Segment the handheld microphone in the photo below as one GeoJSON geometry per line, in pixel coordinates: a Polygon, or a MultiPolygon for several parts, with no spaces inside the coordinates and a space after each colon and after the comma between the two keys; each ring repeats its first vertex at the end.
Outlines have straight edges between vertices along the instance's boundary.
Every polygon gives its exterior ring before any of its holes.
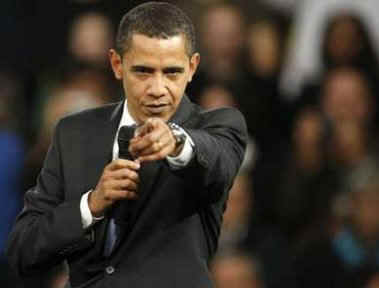
{"type": "MultiPolygon", "coordinates": [[[[134,137],[135,129],[136,129],[135,125],[131,126],[124,126],[120,127],[118,135],[118,139],[117,139],[119,147],[119,159],[134,160],[128,149],[130,140],[134,137]]],[[[114,219],[116,224],[123,225],[127,225],[130,218],[132,205],[131,206],[130,200],[119,200],[114,206],[112,210],[112,216],[114,219]]]]}
{"type": "Polygon", "coordinates": [[[122,126],[119,131],[118,137],[117,142],[118,140],[119,150],[119,158],[129,160],[133,160],[133,158],[128,149],[130,140],[134,137],[135,130],[135,126],[122,126]]]}

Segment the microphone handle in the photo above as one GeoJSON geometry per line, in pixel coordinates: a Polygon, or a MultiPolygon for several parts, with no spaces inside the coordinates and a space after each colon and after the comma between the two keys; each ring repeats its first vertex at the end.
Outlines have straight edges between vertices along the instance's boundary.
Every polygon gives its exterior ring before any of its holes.
{"type": "MultiPolygon", "coordinates": [[[[124,200],[118,200],[114,205],[111,211],[111,214],[114,219],[116,224],[123,225],[127,225],[131,215],[131,205],[130,200],[126,199],[124,200]]],[[[129,160],[133,160],[132,156],[129,152],[128,150],[129,144],[129,140],[119,139],[118,138],[119,150],[119,158],[122,159],[129,160]]]]}

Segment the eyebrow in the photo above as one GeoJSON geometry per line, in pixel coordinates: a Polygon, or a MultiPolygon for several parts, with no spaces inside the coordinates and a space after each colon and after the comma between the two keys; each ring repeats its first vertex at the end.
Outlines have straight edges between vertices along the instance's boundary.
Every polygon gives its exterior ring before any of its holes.
{"type": "Polygon", "coordinates": [[[131,66],[131,71],[135,72],[152,73],[154,72],[154,69],[150,67],[141,65],[131,66]]]}
{"type": "MultiPolygon", "coordinates": [[[[156,70],[154,68],[142,65],[136,65],[131,67],[131,71],[136,72],[148,73],[152,73],[156,70]]],[[[184,72],[184,68],[179,66],[171,66],[173,67],[168,67],[163,69],[163,73],[169,73],[167,74],[176,73],[182,73],[184,72]]]]}

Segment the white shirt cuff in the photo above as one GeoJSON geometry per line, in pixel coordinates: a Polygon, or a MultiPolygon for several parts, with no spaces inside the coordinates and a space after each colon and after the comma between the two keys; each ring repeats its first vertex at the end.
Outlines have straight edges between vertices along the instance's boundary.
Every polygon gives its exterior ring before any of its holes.
{"type": "Polygon", "coordinates": [[[171,168],[175,169],[179,169],[186,166],[189,163],[193,156],[193,148],[194,144],[193,141],[187,133],[183,130],[187,137],[186,138],[182,151],[178,155],[174,157],[168,156],[166,157],[167,161],[171,168]]]}
{"type": "Polygon", "coordinates": [[[103,219],[105,217],[94,217],[91,212],[89,208],[88,201],[88,197],[92,190],[90,190],[81,197],[80,205],[81,217],[82,223],[82,227],[85,229],[89,227],[91,225],[103,219]]]}

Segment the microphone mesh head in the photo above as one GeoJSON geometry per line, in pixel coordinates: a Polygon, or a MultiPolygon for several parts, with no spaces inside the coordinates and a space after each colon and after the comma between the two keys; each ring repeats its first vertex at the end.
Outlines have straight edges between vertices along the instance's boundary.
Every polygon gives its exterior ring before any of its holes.
{"type": "Polygon", "coordinates": [[[132,159],[132,158],[128,150],[129,145],[129,141],[134,137],[135,128],[137,128],[133,125],[134,126],[122,126],[119,131],[118,137],[119,153],[119,158],[126,159],[132,159]]]}

